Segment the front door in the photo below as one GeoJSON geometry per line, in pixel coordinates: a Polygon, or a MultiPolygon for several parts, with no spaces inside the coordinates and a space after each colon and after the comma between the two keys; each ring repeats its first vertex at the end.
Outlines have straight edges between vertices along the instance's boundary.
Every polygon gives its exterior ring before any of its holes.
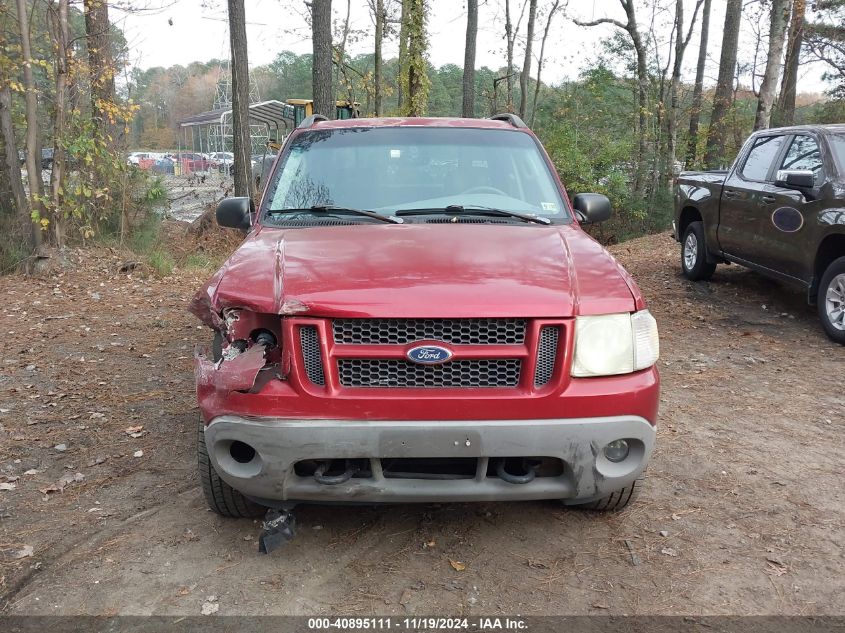
{"type": "Polygon", "coordinates": [[[811,242],[805,235],[813,228],[808,225],[815,210],[812,202],[825,178],[822,158],[818,142],[812,135],[802,133],[792,137],[785,153],[776,170],[805,170],[814,172],[815,188],[804,192],[778,187],[773,183],[767,186],[761,201],[761,210],[765,221],[761,223],[760,233],[766,247],[755,263],[808,282],[812,274],[812,261],[815,253],[809,252],[811,242]]]}

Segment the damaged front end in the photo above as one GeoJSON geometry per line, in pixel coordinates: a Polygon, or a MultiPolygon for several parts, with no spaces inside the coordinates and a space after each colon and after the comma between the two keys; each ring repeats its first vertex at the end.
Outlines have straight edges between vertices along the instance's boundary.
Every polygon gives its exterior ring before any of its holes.
{"type": "Polygon", "coordinates": [[[198,345],[195,351],[195,371],[197,394],[201,401],[210,398],[225,399],[231,392],[256,393],[270,380],[284,380],[288,372],[283,367],[283,357],[281,343],[280,320],[278,315],[259,314],[245,309],[225,309],[220,314],[214,313],[215,336],[210,351],[207,346],[198,345]]]}

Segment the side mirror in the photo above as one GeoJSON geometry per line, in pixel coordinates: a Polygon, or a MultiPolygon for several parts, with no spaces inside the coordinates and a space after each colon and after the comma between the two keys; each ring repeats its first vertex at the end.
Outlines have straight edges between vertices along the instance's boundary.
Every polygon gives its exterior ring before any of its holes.
{"type": "Polygon", "coordinates": [[[233,228],[248,232],[251,226],[251,215],[254,210],[254,205],[252,201],[249,197],[233,197],[224,199],[218,204],[216,211],[216,217],[217,223],[222,227],[233,228]]]}
{"type": "Polygon", "coordinates": [[[814,173],[809,170],[779,170],[776,175],[775,186],[788,189],[802,190],[805,189],[812,189],[815,185],[814,173]]]}
{"type": "Polygon", "coordinates": [[[583,224],[593,224],[605,221],[611,217],[611,205],[609,199],[604,195],[592,193],[583,193],[576,195],[573,199],[573,206],[579,217],[579,221],[583,224]]]}

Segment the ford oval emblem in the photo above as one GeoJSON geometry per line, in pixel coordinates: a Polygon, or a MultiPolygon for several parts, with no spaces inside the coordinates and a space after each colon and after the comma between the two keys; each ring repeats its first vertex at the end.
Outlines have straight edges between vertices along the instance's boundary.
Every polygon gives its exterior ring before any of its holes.
{"type": "Polygon", "coordinates": [[[406,356],[410,361],[421,364],[439,364],[447,361],[452,357],[453,353],[448,349],[444,347],[436,345],[420,345],[412,348],[407,351],[406,356]]]}

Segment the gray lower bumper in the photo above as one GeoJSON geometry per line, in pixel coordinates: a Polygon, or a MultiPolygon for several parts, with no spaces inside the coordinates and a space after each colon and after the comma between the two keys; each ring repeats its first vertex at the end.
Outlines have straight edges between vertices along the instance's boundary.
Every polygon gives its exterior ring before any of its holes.
{"type": "Polygon", "coordinates": [[[248,496],[269,501],[374,502],[416,502],[562,499],[579,502],[599,498],[624,487],[641,475],[652,452],[656,429],[641,417],[626,417],[543,420],[473,421],[353,421],[331,420],[248,419],[221,415],[206,426],[205,439],[214,468],[227,483],[248,496]],[[442,480],[384,477],[379,459],[430,458],[477,458],[480,465],[475,478],[442,480]],[[526,484],[509,483],[495,476],[487,476],[486,464],[497,457],[556,457],[564,463],[563,474],[537,478],[526,484]],[[355,477],[344,483],[329,486],[295,473],[294,465],[302,460],[345,459],[368,459],[374,468],[368,477],[355,477]],[[631,448],[629,456],[617,464],[605,459],[602,448],[616,439],[627,439],[631,448]],[[233,459],[231,447],[235,440],[255,448],[255,456],[247,464],[233,459]]]}

